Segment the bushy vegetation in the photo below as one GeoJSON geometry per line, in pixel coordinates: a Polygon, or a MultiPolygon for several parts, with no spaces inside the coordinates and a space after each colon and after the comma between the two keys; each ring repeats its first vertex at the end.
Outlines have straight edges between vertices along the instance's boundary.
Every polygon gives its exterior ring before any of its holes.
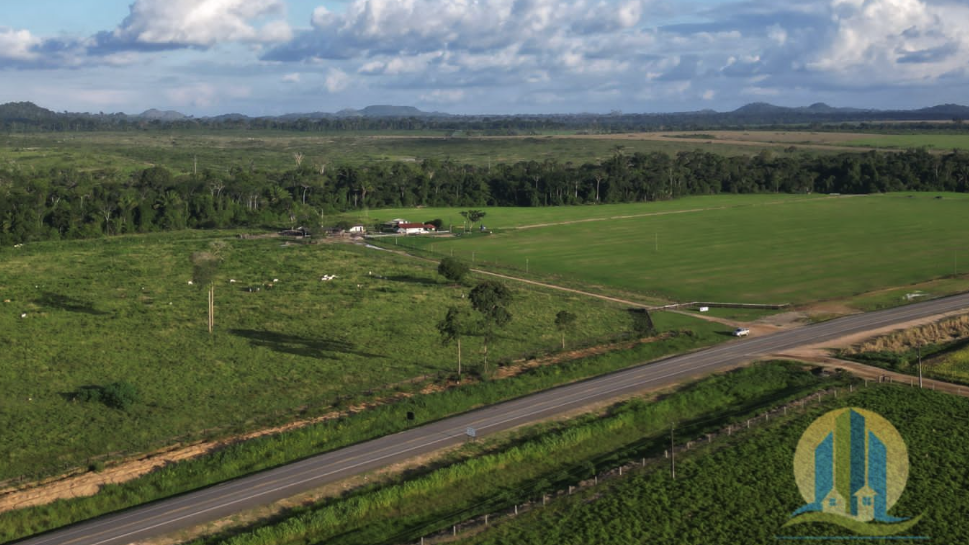
{"type": "Polygon", "coordinates": [[[609,486],[558,501],[547,507],[505,522],[460,543],[496,545],[563,545],[651,543],[660,544],[774,544],[778,535],[843,536],[846,530],[820,524],[781,528],[794,510],[804,503],[794,481],[792,463],[794,451],[801,434],[815,417],[838,406],[853,406],[875,411],[893,423],[907,443],[910,468],[907,488],[891,513],[903,517],[925,515],[908,534],[928,537],[934,542],[957,542],[969,533],[969,504],[964,493],[969,484],[963,461],[969,456],[969,432],[962,423],[969,417],[969,402],[965,398],[896,386],[882,386],[828,399],[821,407],[729,439],[729,447],[710,452],[700,450],[677,459],[677,480],[671,481],[668,472],[660,471],[636,475],[609,486]]]}
{"type": "Polygon", "coordinates": [[[125,381],[111,383],[105,386],[84,386],[74,393],[72,399],[81,402],[89,402],[102,403],[109,407],[121,410],[126,410],[136,403],[140,401],[140,392],[136,386],[125,381]]]}
{"type": "Polygon", "coordinates": [[[923,376],[966,384],[969,383],[969,376],[964,372],[962,362],[969,339],[969,315],[963,315],[889,334],[856,345],[842,351],[841,355],[845,358],[885,368],[902,373],[917,375],[919,371],[917,365],[920,356],[923,361],[923,376]]]}
{"type": "Polygon", "coordinates": [[[701,380],[657,401],[630,401],[614,408],[602,419],[590,415],[550,428],[541,427],[523,432],[512,440],[470,447],[438,469],[425,470],[422,475],[364,490],[346,498],[327,500],[281,522],[251,530],[221,542],[229,545],[279,545],[295,543],[371,544],[408,542],[463,520],[561,489],[629,460],[661,453],[667,442],[668,424],[674,419],[682,433],[698,434],[741,418],[757,410],[820,387],[825,382],[796,365],[764,364],[701,380]]]}

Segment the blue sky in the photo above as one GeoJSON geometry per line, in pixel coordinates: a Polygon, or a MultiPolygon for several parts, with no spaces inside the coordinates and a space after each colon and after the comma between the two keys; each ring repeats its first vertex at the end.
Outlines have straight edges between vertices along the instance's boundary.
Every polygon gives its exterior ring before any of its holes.
{"type": "Polygon", "coordinates": [[[456,113],[647,112],[732,109],[757,100],[793,106],[822,102],[853,107],[914,108],[949,102],[969,103],[969,4],[947,0],[701,0],[682,2],[661,0],[240,0],[33,0],[0,3],[0,102],[30,100],[54,110],[138,112],[150,108],[174,109],[197,116],[234,112],[256,115],[337,110],[374,104],[398,104],[456,113]]]}

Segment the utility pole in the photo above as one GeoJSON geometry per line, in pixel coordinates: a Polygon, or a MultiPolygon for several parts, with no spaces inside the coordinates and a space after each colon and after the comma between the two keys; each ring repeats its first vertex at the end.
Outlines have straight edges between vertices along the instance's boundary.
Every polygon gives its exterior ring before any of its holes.
{"type": "Polygon", "coordinates": [[[670,448],[671,458],[671,478],[675,480],[675,460],[674,437],[674,429],[675,425],[671,422],[671,444],[670,448]]]}
{"type": "Polygon", "coordinates": [[[919,388],[922,389],[923,387],[922,366],[921,347],[921,342],[918,345],[918,360],[919,382],[919,388]]]}

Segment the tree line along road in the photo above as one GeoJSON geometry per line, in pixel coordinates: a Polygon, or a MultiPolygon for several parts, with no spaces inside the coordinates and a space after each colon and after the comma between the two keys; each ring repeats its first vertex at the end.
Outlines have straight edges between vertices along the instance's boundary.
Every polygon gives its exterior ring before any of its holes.
{"type": "Polygon", "coordinates": [[[940,314],[969,308],[968,293],[890,309],[850,316],[797,329],[731,342],[704,350],[672,357],[490,406],[398,433],[372,440],[214,486],[81,523],[21,541],[21,545],[120,545],[168,534],[287,498],[324,485],[465,441],[467,429],[474,428],[478,437],[484,436],[572,411],[590,405],[729,367],[773,353],[940,314]]]}

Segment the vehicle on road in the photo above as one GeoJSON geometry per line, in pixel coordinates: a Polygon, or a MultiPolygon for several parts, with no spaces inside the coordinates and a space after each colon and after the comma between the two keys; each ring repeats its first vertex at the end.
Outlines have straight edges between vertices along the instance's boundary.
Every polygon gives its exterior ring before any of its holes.
{"type": "Polygon", "coordinates": [[[747,328],[737,328],[733,331],[733,335],[737,337],[745,337],[749,335],[751,331],[747,328]]]}

